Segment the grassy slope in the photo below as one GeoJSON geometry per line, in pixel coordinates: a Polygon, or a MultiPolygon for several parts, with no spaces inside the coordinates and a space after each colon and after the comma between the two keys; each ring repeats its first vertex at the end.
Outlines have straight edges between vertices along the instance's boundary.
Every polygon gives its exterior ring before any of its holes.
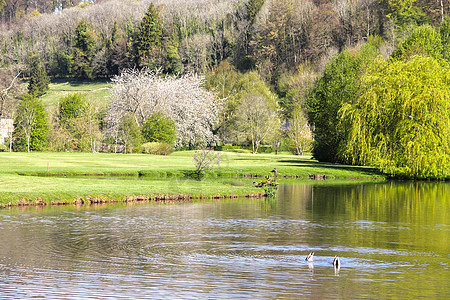
{"type": "MultiPolygon", "coordinates": [[[[181,177],[169,177],[164,180],[155,176],[145,177],[141,179],[137,178],[138,174],[153,175],[181,175],[194,169],[191,151],[176,152],[169,156],[158,156],[138,154],[76,153],[0,153],[0,203],[16,202],[20,198],[32,199],[39,196],[45,200],[56,200],[61,201],[70,200],[80,196],[104,196],[117,199],[129,195],[170,193],[174,194],[179,193],[199,195],[228,194],[241,194],[262,191],[251,186],[252,179],[232,180],[228,177],[211,177],[202,181],[186,180],[181,177]],[[100,178],[86,178],[73,176],[82,174],[101,175],[118,174],[136,176],[128,179],[107,180],[100,178]],[[47,174],[48,165],[48,175],[65,174],[69,176],[46,177],[28,176],[22,175],[47,174]]],[[[215,171],[214,175],[244,175],[249,174],[267,175],[275,166],[282,175],[306,177],[313,174],[323,174],[329,177],[344,178],[359,178],[363,179],[380,178],[371,169],[318,163],[306,157],[298,157],[290,155],[257,155],[220,152],[221,160],[221,166],[215,171]]]]}
{"type": "Polygon", "coordinates": [[[84,81],[80,81],[69,79],[56,79],[52,80],[49,86],[49,91],[43,96],[41,98],[45,106],[51,108],[56,106],[60,99],[70,94],[75,93],[83,93],[87,94],[88,100],[91,102],[103,105],[105,105],[110,98],[110,92],[109,88],[111,85],[111,80],[84,81]]]}

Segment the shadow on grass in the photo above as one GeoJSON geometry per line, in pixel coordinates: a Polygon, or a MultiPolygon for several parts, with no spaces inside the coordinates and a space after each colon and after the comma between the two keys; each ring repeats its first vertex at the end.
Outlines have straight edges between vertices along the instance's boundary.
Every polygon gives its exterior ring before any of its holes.
{"type": "Polygon", "coordinates": [[[383,175],[377,168],[371,167],[358,166],[348,165],[337,165],[329,163],[314,162],[301,160],[280,160],[277,162],[283,163],[287,163],[292,166],[303,167],[316,168],[320,168],[336,170],[349,171],[353,171],[368,175],[374,174],[375,175],[383,175]]]}

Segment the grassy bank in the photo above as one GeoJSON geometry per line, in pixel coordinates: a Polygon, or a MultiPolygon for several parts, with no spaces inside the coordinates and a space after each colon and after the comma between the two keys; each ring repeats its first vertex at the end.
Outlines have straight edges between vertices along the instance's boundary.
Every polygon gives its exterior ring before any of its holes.
{"type": "Polygon", "coordinates": [[[289,155],[257,155],[237,153],[220,152],[221,164],[212,175],[201,181],[185,179],[184,174],[194,170],[192,159],[192,151],[174,152],[169,156],[159,156],[138,154],[80,153],[0,153],[0,204],[15,202],[23,198],[28,199],[41,198],[48,202],[52,201],[70,201],[78,197],[105,197],[109,199],[121,199],[129,195],[172,194],[212,195],[217,194],[223,195],[253,193],[263,191],[252,186],[253,178],[242,178],[237,181],[236,177],[249,176],[265,176],[276,166],[281,176],[307,178],[312,175],[325,175],[325,178],[360,179],[382,178],[373,169],[357,167],[318,163],[308,157],[301,157],[289,155]],[[116,175],[129,176],[124,178],[108,178],[116,175]]]}

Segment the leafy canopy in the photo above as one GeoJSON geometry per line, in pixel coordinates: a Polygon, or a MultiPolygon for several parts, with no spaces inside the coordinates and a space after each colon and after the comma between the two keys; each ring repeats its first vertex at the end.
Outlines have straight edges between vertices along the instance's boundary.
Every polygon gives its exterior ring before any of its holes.
{"type": "Polygon", "coordinates": [[[142,134],[144,138],[147,142],[159,142],[166,143],[173,146],[175,142],[176,138],[175,122],[171,119],[160,112],[156,112],[151,116],[144,122],[142,130],[142,134]]]}
{"type": "Polygon", "coordinates": [[[448,178],[450,173],[450,67],[448,63],[430,57],[416,56],[407,62],[397,61],[390,63],[383,62],[374,72],[364,77],[364,85],[362,94],[355,103],[346,105],[341,109],[342,118],[351,125],[350,134],[345,147],[344,156],[353,163],[362,164],[366,163],[378,167],[385,173],[398,177],[429,178],[448,178]]]}

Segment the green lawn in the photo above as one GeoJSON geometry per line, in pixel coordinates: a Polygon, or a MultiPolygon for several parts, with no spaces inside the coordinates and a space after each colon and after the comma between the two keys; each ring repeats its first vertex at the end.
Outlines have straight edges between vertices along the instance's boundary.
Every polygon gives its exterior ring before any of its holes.
{"type": "Polygon", "coordinates": [[[318,163],[308,157],[301,157],[290,155],[259,155],[225,152],[219,152],[221,164],[212,175],[201,181],[187,179],[183,175],[195,169],[192,160],[193,151],[179,151],[167,156],[160,156],[140,154],[84,153],[12,153],[4,152],[0,153],[0,203],[17,202],[20,198],[31,199],[39,197],[47,201],[70,201],[77,197],[91,196],[96,197],[104,196],[109,199],[122,199],[126,196],[145,194],[178,194],[208,195],[219,194],[225,195],[236,194],[255,193],[263,191],[252,186],[253,178],[240,178],[244,175],[267,175],[276,166],[281,176],[297,176],[303,178],[318,174],[331,178],[353,179],[382,179],[372,168],[357,167],[318,163]],[[126,175],[130,177],[126,178],[111,177],[117,175],[126,175]],[[50,175],[48,176],[30,176],[32,175],[50,175]]]}
{"type": "Polygon", "coordinates": [[[88,99],[90,103],[96,103],[100,105],[104,105],[107,103],[111,96],[109,88],[111,87],[111,80],[82,81],[71,79],[53,79],[50,84],[48,92],[44,95],[41,98],[45,106],[50,107],[48,108],[56,107],[56,105],[61,99],[69,94],[76,93],[83,93],[87,94],[88,99]]]}

